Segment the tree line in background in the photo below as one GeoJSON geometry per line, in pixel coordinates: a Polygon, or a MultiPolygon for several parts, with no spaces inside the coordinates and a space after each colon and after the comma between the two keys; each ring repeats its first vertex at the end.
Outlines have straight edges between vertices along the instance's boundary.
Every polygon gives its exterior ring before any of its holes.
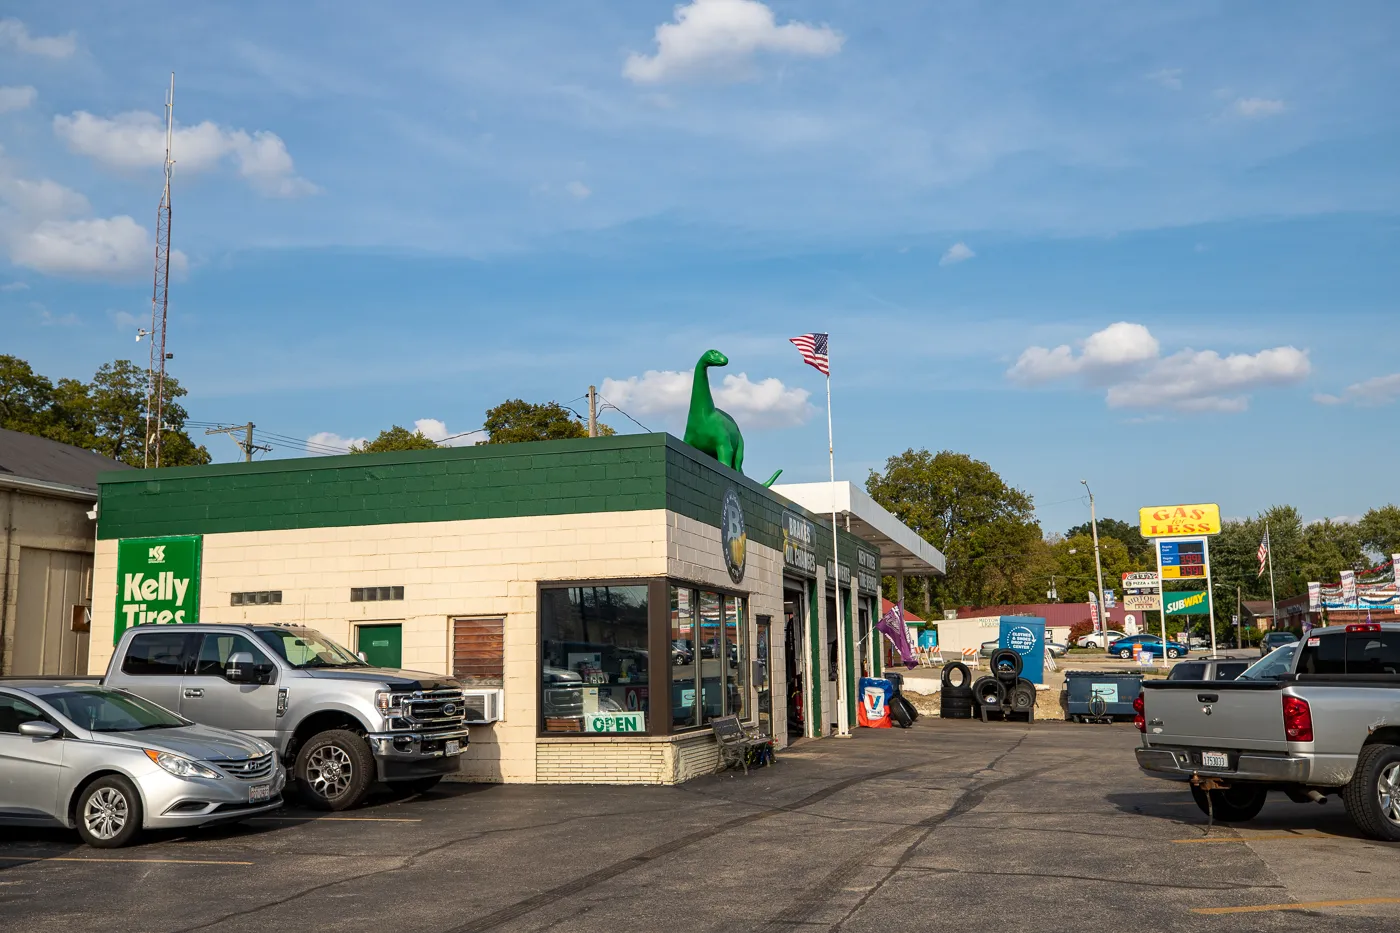
{"type": "MultiPolygon", "coordinates": [[[[532,403],[513,398],[487,410],[483,428],[487,436],[477,444],[493,444],[588,437],[588,428],[582,419],[571,410],[556,402],[532,403]]],[[[351,447],[351,453],[367,453],[434,448],[440,446],[419,431],[412,431],[394,424],[390,429],[384,430],[372,441],[351,447]]],[[[597,424],[600,436],[612,436],[615,431],[606,425],[597,424]]]]}
{"type": "MultiPolygon", "coordinates": [[[[126,359],[100,366],[89,383],[65,377],[56,382],[34,371],[28,362],[11,355],[0,355],[0,428],[31,434],[87,449],[134,467],[142,467],[145,455],[147,400],[147,370],[126,359]]],[[[177,400],[188,394],[175,378],[167,375],[165,384],[164,429],[161,439],[163,466],[203,465],[212,461],[206,448],[193,442],[184,429],[187,413],[177,400]]]]}
{"type": "MultiPolygon", "coordinates": [[[[934,578],[927,589],[921,578],[906,578],[906,607],[918,615],[954,608],[1044,602],[1053,588],[1059,602],[1084,603],[1097,587],[1092,532],[1089,522],[1047,536],[1035,518],[1032,496],[1007,484],[989,465],[961,453],[910,449],[889,458],[883,472],[871,470],[866,485],[869,495],[945,554],[947,576],[934,578]]],[[[1308,581],[1335,582],[1343,569],[1363,570],[1400,551],[1400,506],[1374,507],[1356,522],[1325,520],[1306,524],[1294,506],[1276,506],[1253,518],[1227,521],[1209,544],[1218,622],[1227,625],[1234,610],[1236,585],[1243,600],[1270,599],[1268,574],[1259,575],[1257,553],[1268,521],[1278,600],[1305,593],[1308,581]]],[[[1104,587],[1120,590],[1122,573],[1157,569],[1152,547],[1134,524],[1107,517],[1097,522],[1104,587]]]]}

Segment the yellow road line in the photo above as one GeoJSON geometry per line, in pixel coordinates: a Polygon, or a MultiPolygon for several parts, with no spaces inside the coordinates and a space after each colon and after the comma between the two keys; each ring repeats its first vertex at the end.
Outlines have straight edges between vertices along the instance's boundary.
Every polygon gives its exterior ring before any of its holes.
{"type": "Polygon", "coordinates": [[[1400,898],[1372,898],[1348,900],[1319,901],[1287,904],[1208,908],[1195,908],[1191,912],[1206,915],[1214,915],[1292,910],[1304,910],[1331,907],[1357,906],[1400,903],[1400,898]]]}
{"type": "Polygon", "coordinates": [[[390,822],[413,823],[422,822],[421,818],[381,818],[359,817],[323,817],[310,816],[306,817],[256,817],[250,818],[245,822],[262,821],[288,821],[303,822],[326,821],[366,822],[390,822]]]}
{"type": "Polygon", "coordinates": [[[1176,844],[1246,843],[1256,841],[1295,840],[1307,840],[1345,838],[1316,832],[1305,833],[1278,832],[1274,833],[1263,832],[1246,836],[1234,837],[1213,836],[1171,840],[1176,844]]]}
{"type": "Polygon", "coordinates": [[[0,861],[49,861],[72,862],[105,863],[110,862],[205,865],[231,865],[250,866],[255,863],[248,861],[186,860],[182,859],[91,857],[35,856],[0,856],[0,861]]]}

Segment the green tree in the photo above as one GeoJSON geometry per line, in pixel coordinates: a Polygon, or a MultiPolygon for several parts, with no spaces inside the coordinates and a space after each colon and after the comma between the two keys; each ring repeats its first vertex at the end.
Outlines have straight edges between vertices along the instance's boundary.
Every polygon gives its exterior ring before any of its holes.
{"type": "MultiPolygon", "coordinates": [[[[569,409],[553,401],[537,404],[513,398],[487,410],[484,426],[489,438],[481,443],[494,444],[588,437],[587,426],[569,409]]],[[[615,434],[612,428],[599,424],[599,432],[603,437],[615,434]]]]}
{"type": "MultiPolygon", "coordinates": [[[[1145,569],[1146,565],[1155,563],[1151,543],[1141,535],[1139,526],[1115,519],[1108,518],[1098,520],[1098,533],[1101,539],[1105,537],[1112,537],[1123,543],[1135,563],[1142,565],[1137,569],[1145,569]]],[[[1092,536],[1091,522],[1085,522],[1066,530],[1065,539],[1073,538],[1082,534],[1092,536]]]]}
{"type": "Polygon", "coordinates": [[[389,429],[382,430],[374,440],[361,445],[352,445],[349,451],[353,454],[374,453],[397,451],[435,449],[439,446],[420,431],[411,431],[396,424],[389,429]]]}
{"type": "MultiPolygon", "coordinates": [[[[1088,602],[1088,593],[1097,591],[1097,577],[1092,536],[1082,532],[1050,545],[1056,568],[1056,586],[1061,602],[1072,603],[1088,602]]],[[[1121,594],[1123,574],[1141,569],[1140,563],[1134,560],[1125,543],[1116,538],[1100,533],[1100,560],[1105,591],[1113,589],[1121,594]]]]}
{"type": "Polygon", "coordinates": [[[1389,504],[1385,506],[1368,510],[1359,523],[1359,529],[1363,545],[1373,556],[1383,561],[1400,552],[1400,506],[1389,504]]]}
{"type": "Polygon", "coordinates": [[[1329,582],[1338,580],[1343,569],[1364,570],[1368,565],[1361,541],[1361,532],[1356,524],[1345,522],[1333,522],[1329,518],[1305,526],[1303,537],[1300,569],[1307,580],[1329,582]]]}
{"type": "Polygon", "coordinates": [[[1044,545],[1030,495],[1007,485],[989,465],[961,453],[910,449],[888,459],[884,473],[870,471],[866,486],[873,498],[945,554],[948,575],[933,581],[931,602],[935,608],[953,608],[964,605],[993,605],[1017,601],[1037,589],[1044,570],[1036,564],[1044,545]]]}
{"type": "MultiPolygon", "coordinates": [[[[144,466],[147,401],[146,371],[128,360],[118,360],[100,367],[90,384],[66,377],[56,383],[34,372],[28,363],[13,356],[0,356],[0,426],[88,449],[135,467],[144,466]]],[[[177,400],[188,394],[175,377],[167,375],[165,382],[166,401],[163,409],[162,466],[198,465],[211,462],[207,449],[192,442],[184,430],[187,412],[177,400]]]]}

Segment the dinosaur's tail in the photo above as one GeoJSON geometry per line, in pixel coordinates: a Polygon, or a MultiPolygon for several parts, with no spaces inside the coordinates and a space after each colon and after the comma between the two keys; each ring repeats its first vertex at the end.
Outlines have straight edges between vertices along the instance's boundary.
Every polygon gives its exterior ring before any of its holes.
{"type": "Polygon", "coordinates": [[[784,471],[781,469],[777,469],[764,484],[765,488],[771,487],[781,474],[784,471]]]}

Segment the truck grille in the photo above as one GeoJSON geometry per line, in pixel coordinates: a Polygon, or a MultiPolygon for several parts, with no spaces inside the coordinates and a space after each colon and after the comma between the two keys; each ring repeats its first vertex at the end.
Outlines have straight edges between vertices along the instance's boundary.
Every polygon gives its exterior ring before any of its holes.
{"type": "Polygon", "coordinates": [[[230,761],[216,762],[219,768],[232,776],[245,780],[258,780],[268,777],[273,770],[274,762],[274,755],[270,753],[263,756],[242,761],[230,761]]]}
{"type": "Polygon", "coordinates": [[[401,708],[406,715],[391,720],[391,728],[395,730],[427,732],[455,730],[463,727],[466,717],[464,694],[461,689],[448,688],[432,691],[395,695],[393,705],[401,708]]]}

